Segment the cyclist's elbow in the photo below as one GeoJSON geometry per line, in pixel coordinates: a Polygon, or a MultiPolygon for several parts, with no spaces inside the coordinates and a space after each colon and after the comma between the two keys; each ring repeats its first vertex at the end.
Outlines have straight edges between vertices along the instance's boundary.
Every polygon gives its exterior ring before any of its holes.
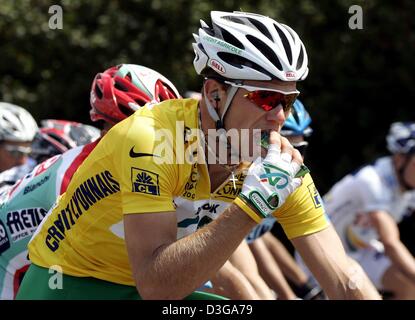
{"type": "Polygon", "coordinates": [[[162,281],[152,280],[148,279],[144,280],[137,282],[136,286],[140,296],[144,300],[179,300],[184,298],[184,296],[179,295],[177,290],[173,290],[170,285],[169,287],[162,281]]]}
{"type": "Polygon", "coordinates": [[[157,286],[152,285],[142,284],[141,285],[137,285],[137,289],[141,298],[144,300],[162,300],[166,299],[164,296],[163,291],[162,289],[157,287],[157,286]]]}

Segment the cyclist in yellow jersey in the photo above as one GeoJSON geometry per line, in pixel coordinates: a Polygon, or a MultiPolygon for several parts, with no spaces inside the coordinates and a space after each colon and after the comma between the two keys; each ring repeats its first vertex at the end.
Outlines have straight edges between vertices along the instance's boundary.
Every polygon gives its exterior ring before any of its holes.
{"type": "MultiPolygon", "coordinates": [[[[306,50],[294,30],[267,17],[249,13],[212,11],[213,29],[203,22],[194,45],[196,56],[194,63],[197,72],[205,76],[202,101],[178,99],[148,104],[109,130],[74,175],[66,191],[43,221],[29,245],[29,255],[34,265],[40,268],[54,267],[77,281],[77,287],[92,288],[89,298],[101,297],[97,289],[121,292],[123,287],[132,289],[144,299],[183,299],[211,278],[224,263],[251,229],[265,217],[272,215],[276,217],[330,298],[380,298],[364,273],[344,252],[341,243],[316,199],[317,194],[310,174],[303,175],[301,155],[278,133],[297,95],[296,82],[305,78],[308,72],[306,50]],[[263,157],[257,157],[249,168],[244,168],[244,162],[253,160],[243,152],[237,154],[235,144],[254,152],[258,133],[255,128],[270,132],[270,148],[260,150],[263,157]],[[231,142],[225,134],[231,127],[239,138],[231,142]],[[226,154],[213,150],[224,143],[226,154]],[[362,280],[357,287],[350,284],[357,276],[362,280]],[[211,143],[212,132],[212,128],[217,138],[211,143]]],[[[75,287],[72,292],[64,286],[65,298],[78,298],[75,287]]],[[[27,287],[25,278],[21,288],[27,287]]],[[[127,294],[118,298],[132,298],[127,294]]]]}

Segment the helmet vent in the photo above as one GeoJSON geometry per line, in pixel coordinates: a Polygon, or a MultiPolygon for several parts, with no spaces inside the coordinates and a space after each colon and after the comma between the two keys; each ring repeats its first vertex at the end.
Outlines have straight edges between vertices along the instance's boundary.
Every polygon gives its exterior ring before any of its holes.
{"type": "Polygon", "coordinates": [[[240,69],[242,69],[244,65],[245,66],[251,68],[268,75],[272,78],[274,77],[271,73],[255,63],[254,63],[243,57],[230,53],[222,52],[218,52],[218,56],[224,61],[229,64],[240,69]]]}
{"type": "Polygon", "coordinates": [[[266,44],[262,41],[255,37],[251,35],[247,35],[246,37],[263,55],[271,62],[276,66],[278,70],[282,71],[283,69],[281,64],[278,58],[272,49],[266,44]]]}
{"type": "Polygon", "coordinates": [[[303,63],[304,55],[304,50],[302,45],[300,51],[300,52],[298,57],[296,69],[298,70],[302,67],[303,63]]]}
{"type": "Polygon", "coordinates": [[[247,19],[263,34],[272,41],[274,41],[270,33],[266,27],[260,22],[255,19],[249,18],[247,19]]]}
{"type": "Polygon", "coordinates": [[[128,90],[124,85],[117,81],[115,81],[114,86],[117,89],[121,91],[128,92],[128,90]]]}
{"type": "Polygon", "coordinates": [[[141,99],[137,99],[137,98],[133,100],[141,107],[143,107],[147,102],[141,99]]]}
{"type": "Polygon", "coordinates": [[[165,100],[172,99],[180,98],[175,96],[177,95],[174,92],[174,91],[168,84],[163,82],[162,84],[164,88],[167,95],[166,97],[164,96],[160,96],[159,94],[159,101],[161,102],[165,100]]]}
{"type": "Polygon", "coordinates": [[[288,40],[284,32],[275,24],[274,25],[274,26],[279,35],[285,50],[288,60],[291,65],[292,62],[292,53],[290,45],[288,40]]]}
{"type": "Polygon", "coordinates": [[[135,111],[119,103],[118,102],[118,107],[122,113],[128,117],[128,116],[132,115],[135,111]]]}
{"type": "Polygon", "coordinates": [[[226,30],[225,29],[221,29],[222,36],[224,40],[225,41],[241,49],[245,49],[243,45],[236,37],[231,34],[226,30]]]}
{"type": "Polygon", "coordinates": [[[102,99],[103,95],[103,93],[97,84],[96,86],[95,84],[95,91],[94,89],[96,96],[100,99],[102,99]]]}
{"type": "Polygon", "coordinates": [[[236,23],[245,25],[246,23],[242,19],[232,16],[222,16],[222,19],[230,21],[236,23]]]}
{"type": "Polygon", "coordinates": [[[198,47],[206,56],[207,54],[207,53],[202,44],[200,43],[198,43],[198,47]]]}
{"type": "Polygon", "coordinates": [[[203,30],[209,35],[213,37],[215,36],[215,33],[213,29],[209,27],[202,27],[203,30]]]}
{"type": "Polygon", "coordinates": [[[49,132],[49,136],[64,146],[68,148],[71,148],[71,146],[67,140],[66,142],[63,138],[56,134],[50,133],[49,132]]]}

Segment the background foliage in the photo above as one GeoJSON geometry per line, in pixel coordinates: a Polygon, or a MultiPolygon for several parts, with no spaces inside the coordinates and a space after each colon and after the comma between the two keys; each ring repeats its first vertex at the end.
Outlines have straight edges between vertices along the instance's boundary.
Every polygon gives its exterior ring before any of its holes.
{"type": "Polygon", "coordinates": [[[413,89],[415,45],[415,2],[407,0],[388,1],[374,0],[357,1],[335,0],[237,0],[121,0],[1,0],[0,5],[0,99],[25,106],[38,120],[45,118],[62,118],[89,123],[89,89],[94,75],[112,65],[124,62],[141,64],[156,69],[173,81],[180,90],[199,90],[200,80],[193,70],[192,32],[197,32],[200,18],[210,23],[209,10],[242,10],[265,14],[291,26],[298,32],[306,45],[310,61],[310,73],[307,79],[299,85],[302,100],[312,116],[314,133],[311,139],[312,146],[307,160],[322,194],[337,180],[350,171],[386,152],[384,138],[391,122],[397,120],[415,120],[415,112],[411,104],[415,94],[413,89]],[[63,7],[63,30],[48,29],[49,7],[55,3],[63,7]],[[355,4],[362,5],[364,17],[362,30],[349,30],[349,7],[355,4]]]}

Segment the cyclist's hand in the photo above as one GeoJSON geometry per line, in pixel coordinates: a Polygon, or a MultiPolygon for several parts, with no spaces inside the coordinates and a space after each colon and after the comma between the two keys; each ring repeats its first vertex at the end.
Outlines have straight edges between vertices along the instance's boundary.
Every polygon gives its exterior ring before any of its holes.
{"type": "Polygon", "coordinates": [[[307,173],[308,169],[302,165],[303,161],[299,152],[293,148],[286,138],[282,137],[277,132],[273,131],[270,136],[270,144],[265,159],[257,158],[249,169],[243,185],[242,190],[238,197],[244,201],[261,219],[272,215],[273,212],[282,205],[290,194],[301,185],[301,177],[307,173]]]}

